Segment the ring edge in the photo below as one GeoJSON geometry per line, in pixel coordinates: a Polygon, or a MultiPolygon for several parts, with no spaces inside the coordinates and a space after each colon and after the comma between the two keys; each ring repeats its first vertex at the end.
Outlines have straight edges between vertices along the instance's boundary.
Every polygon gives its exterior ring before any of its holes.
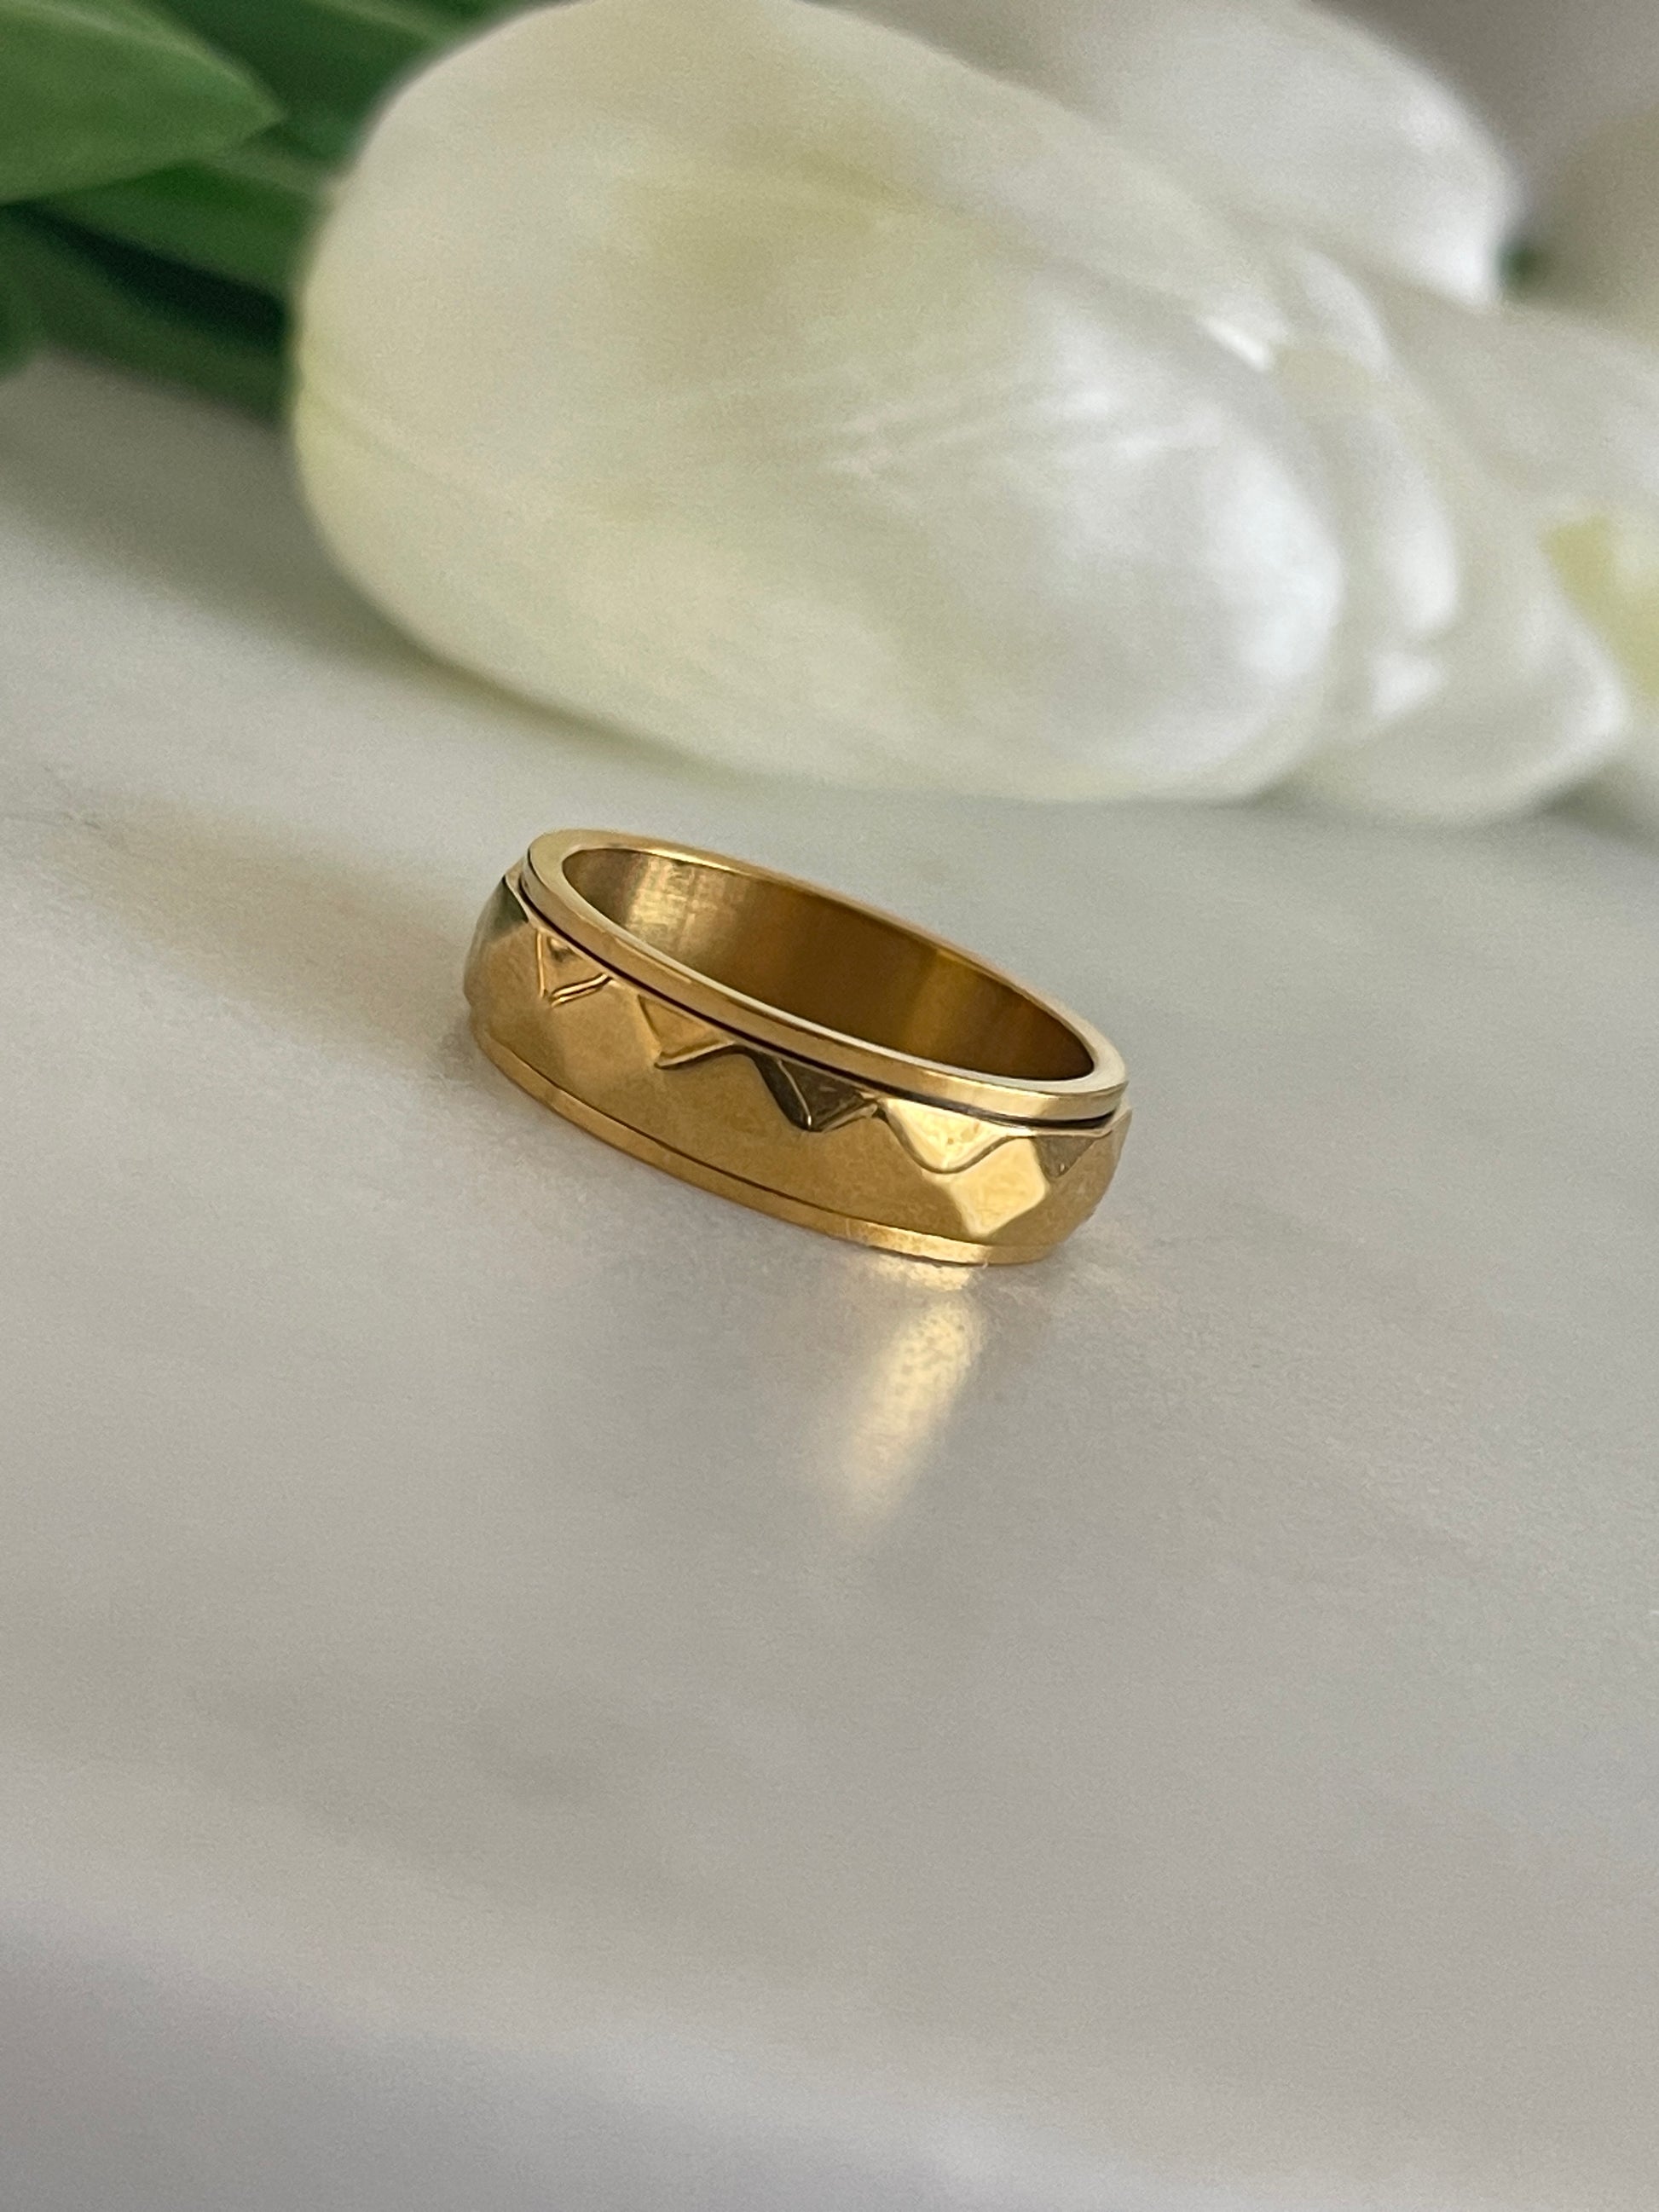
{"type": "Polygon", "coordinates": [[[629,838],[611,830],[553,830],[537,836],[505,879],[535,922],[575,945],[586,957],[683,1009],[763,1045],[853,1079],[990,1120],[1073,1126],[1109,1121],[1120,1109],[1127,1089],[1127,1070],[1117,1048],[1092,1023],[1015,975],[910,920],[781,872],[671,841],[629,838]],[[854,909],[963,959],[1037,1005],[1079,1038],[1104,1072],[1101,1054],[1109,1054],[1115,1079],[1076,1090],[1067,1082],[1026,1082],[931,1061],[808,1022],[784,1009],[753,1000],[653,948],[592,907],[562,874],[566,848],[587,842],[665,851],[702,864],[771,878],[854,909]],[[550,882],[537,861],[538,849],[550,847],[561,855],[559,881],[550,882]]]}
{"type": "Polygon", "coordinates": [[[490,1033],[475,1008],[469,1024],[476,1043],[497,1070],[525,1092],[573,1124],[619,1151],[684,1182],[795,1226],[905,1258],[961,1267],[1032,1264],[1051,1255],[1066,1238],[1063,1236],[1037,1246],[1019,1248],[981,1246],[902,1229],[815,1206],[704,1163],[605,1115],[551,1082],[490,1033]]]}

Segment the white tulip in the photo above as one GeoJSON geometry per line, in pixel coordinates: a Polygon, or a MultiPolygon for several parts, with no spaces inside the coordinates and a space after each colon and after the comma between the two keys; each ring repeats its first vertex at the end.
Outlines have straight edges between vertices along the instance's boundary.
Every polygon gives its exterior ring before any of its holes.
{"type": "MultiPolygon", "coordinates": [[[[1558,555],[1577,601],[1621,651],[1642,711],[1641,725],[1620,775],[1626,796],[1650,817],[1659,820],[1659,475],[1648,422],[1654,392],[1647,347],[1659,347],[1659,110],[1618,119],[1590,139],[1555,191],[1545,229],[1545,289],[1571,308],[1588,310],[1644,343],[1626,349],[1620,371],[1595,377],[1597,426],[1609,412],[1608,389],[1615,394],[1607,445],[1618,452],[1620,487],[1599,519],[1562,537],[1558,555]],[[1644,499],[1632,500],[1628,487],[1640,471],[1644,499]]],[[[1579,405],[1563,410],[1577,422],[1579,405]]]]}
{"type": "Polygon", "coordinates": [[[1619,400],[1587,408],[1576,384],[1599,342],[1562,319],[1523,317],[1494,304],[1514,191],[1502,158],[1435,79],[1296,0],[883,0],[883,23],[801,0],[576,0],[507,21],[418,77],[380,118],[324,232],[304,296],[295,434],[309,500],[343,564],[393,616],[442,653],[539,699],[738,766],[1034,795],[1249,793],[1289,775],[1334,800],[1398,812],[1469,818],[1532,802],[1588,772],[1625,741],[1632,719],[1615,619],[1586,622],[1547,556],[1547,535],[1659,514],[1659,365],[1619,353],[1619,400]]]}

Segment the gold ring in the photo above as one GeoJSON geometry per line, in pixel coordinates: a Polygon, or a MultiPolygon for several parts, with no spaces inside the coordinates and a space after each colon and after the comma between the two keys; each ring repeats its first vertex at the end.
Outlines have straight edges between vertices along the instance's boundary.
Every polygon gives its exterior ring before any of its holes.
{"type": "Polygon", "coordinates": [[[1012,1263],[1041,1258],[1091,1214],[1112,1180],[1128,1124],[1124,1064],[1107,1039],[1073,1014],[963,951],[887,915],[787,877],[696,848],[611,833],[568,830],[540,836],[486,905],[468,959],[465,984],[477,1042],[498,1067],[527,1091],[592,1133],[689,1182],[784,1219],[904,1255],[960,1264],[1012,1263]]]}

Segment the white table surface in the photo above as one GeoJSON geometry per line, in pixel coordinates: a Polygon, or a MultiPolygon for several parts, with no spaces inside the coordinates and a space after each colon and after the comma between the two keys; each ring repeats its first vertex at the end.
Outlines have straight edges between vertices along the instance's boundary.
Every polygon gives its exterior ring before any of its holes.
{"type": "Polygon", "coordinates": [[[230,416],[62,362],[0,390],[0,2182],[5,2212],[914,2212],[1652,2211],[1659,2154],[1659,854],[1579,812],[1478,835],[1413,834],[1285,811],[1048,811],[717,780],[626,742],[570,731],[425,663],[337,583],[307,536],[276,438],[230,416]],[[560,823],[678,833],[830,879],[976,944],[1097,1016],[1130,1058],[1139,1120],[1108,1212],[1049,1266],[974,1277],[844,1249],[684,1188],[556,1121],[487,1067],[464,1034],[458,968],[477,907],[532,832],[560,823]]]}

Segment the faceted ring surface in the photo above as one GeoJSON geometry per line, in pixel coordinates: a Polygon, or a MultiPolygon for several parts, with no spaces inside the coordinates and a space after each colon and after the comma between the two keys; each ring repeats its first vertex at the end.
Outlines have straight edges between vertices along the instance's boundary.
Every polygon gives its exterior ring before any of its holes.
{"type": "Polygon", "coordinates": [[[498,887],[481,917],[465,972],[475,1037],[495,1066],[540,1101],[612,1145],[693,1183],[789,1221],[910,1256],[965,1265],[1016,1263],[1042,1257],[1091,1214],[1112,1180],[1128,1124],[1124,1066],[1113,1046],[1088,1024],[972,956],[891,916],[793,878],[690,847],[602,831],[561,831],[539,837],[498,887]]]}

